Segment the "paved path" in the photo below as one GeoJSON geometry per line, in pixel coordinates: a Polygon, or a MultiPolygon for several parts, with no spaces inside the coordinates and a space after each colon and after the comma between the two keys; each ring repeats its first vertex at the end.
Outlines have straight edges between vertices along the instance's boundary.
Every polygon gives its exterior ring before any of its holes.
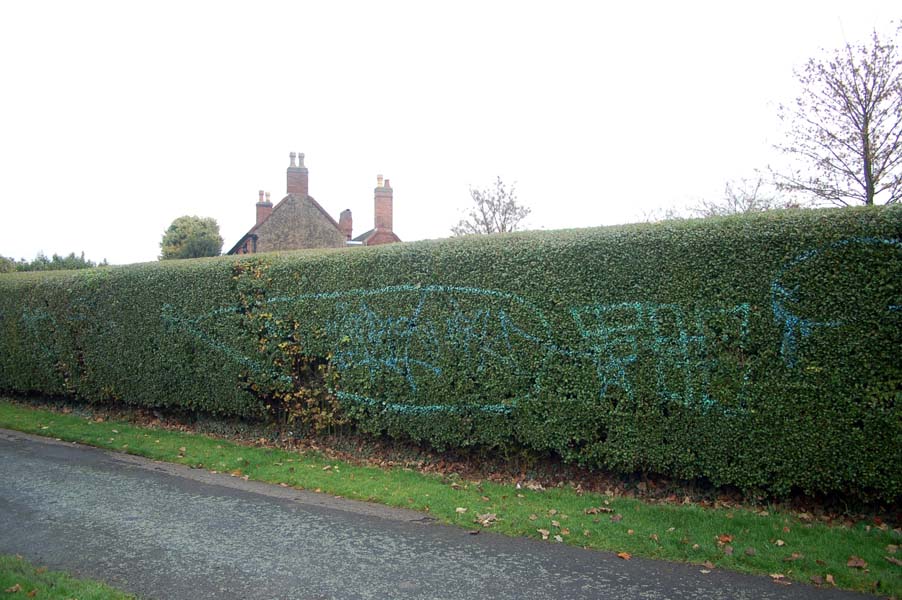
{"type": "Polygon", "coordinates": [[[17,553],[37,563],[106,581],[146,598],[199,600],[208,598],[349,599],[424,598],[559,599],[768,599],[805,598],[823,600],[863,596],[795,584],[789,587],[775,585],[769,579],[718,571],[705,575],[695,566],[639,559],[624,561],[610,554],[533,540],[509,538],[485,532],[475,537],[460,529],[433,524],[422,514],[257,483],[0,429],[0,553],[17,553]]]}

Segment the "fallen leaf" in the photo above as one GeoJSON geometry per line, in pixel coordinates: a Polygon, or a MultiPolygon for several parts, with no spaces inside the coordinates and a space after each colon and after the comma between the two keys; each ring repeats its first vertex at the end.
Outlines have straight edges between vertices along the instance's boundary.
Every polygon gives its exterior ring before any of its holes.
{"type": "Polygon", "coordinates": [[[563,542],[563,539],[561,535],[555,535],[554,538],[555,541],[559,543],[563,542]]]}
{"type": "Polygon", "coordinates": [[[184,447],[179,447],[178,451],[182,453],[186,452],[186,448],[184,447]]]}
{"type": "Polygon", "coordinates": [[[119,432],[119,431],[115,429],[111,429],[112,433],[118,434],[119,432]]]}
{"type": "Polygon", "coordinates": [[[497,515],[494,513],[486,513],[484,514],[478,515],[474,522],[478,523],[484,527],[489,527],[497,521],[497,515]]]}
{"type": "Polygon", "coordinates": [[[542,535],[542,539],[545,540],[549,539],[550,531],[546,529],[537,529],[536,531],[540,533],[542,535]]]}
{"type": "Polygon", "coordinates": [[[16,593],[21,591],[22,590],[21,585],[17,583],[10,587],[5,589],[6,594],[7,593],[16,593]]]}
{"type": "Polygon", "coordinates": [[[612,513],[614,509],[604,506],[600,506],[598,507],[591,507],[584,510],[585,514],[593,515],[600,513],[612,513]]]}
{"type": "Polygon", "coordinates": [[[902,566],[902,560],[889,556],[884,556],[885,560],[889,562],[898,566],[902,566]]]}
{"type": "Polygon", "coordinates": [[[784,558],[783,561],[786,562],[792,562],[800,559],[804,557],[804,555],[800,553],[796,552],[794,552],[789,556],[784,558]]]}
{"type": "Polygon", "coordinates": [[[896,554],[898,550],[899,546],[891,544],[886,546],[886,551],[890,554],[896,554]]]}
{"type": "Polygon", "coordinates": [[[773,580],[779,580],[785,578],[785,575],[781,573],[773,573],[769,575],[773,580]]]}
{"type": "Polygon", "coordinates": [[[863,569],[867,568],[867,564],[864,560],[859,557],[853,555],[849,557],[847,563],[847,567],[863,569]]]}
{"type": "Polygon", "coordinates": [[[711,572],[711,570],[707,569],[701,569],[699,572],[703,574],[710,574],[711,572]]]}
{"type": "Polygon", "coordinates": [[[616,555],[620,558],[624,560],[630,560],[632,555],[627,552],[620,552],[616,555]]]}
{"type": "Polygon", "coordinates": [[[584,537],[590,537],[591,535],[591,534],[590,530],[583,530],[583,533],[584,537]]]}
{"type": "Polygon", "coordinates": [[[658,535],[653,533],[649,537],[649,539],[653,540],[654,542],[658,542],[659,540],[659,539],[658,535]]]}
{"type": "Polygon", "coordinates": [[[781,547],[785,545],[785,543],[783,540],[779,539],[778,539],[773,543],[779,547],[781,547]]]}
{"type": "Polygon", "coordinates": [[[623,518],[624,517],[620,514],[615,514],[610,517],[611,522],[620,522],[623,518]]]}
{"type": "Polygon", "coordinates": [[[671,527],[667,529],[667,532],[671,532],[675,531],[675,527],[671,527]]]}
{"type": "Polygon", "coordinates": [[[38,592],[38,589],[33,589],[25,595],[28,597],[31,598],[37,597],[36,596],[38,592]]]}
{"type": "Polygon", "coordinates": [[[322,468],[323,471],[328,471],[332,469],[332,467],[331,465],[327,465],[323,467],[322,468]]]}
{"type": "Polygon", "coordinates": [[[753,547],[747,547],[744,552],[746,556],[755,556],[757,553],[755,548],[753,547]]]}
{"type": "Polygon", "coordinates": [[[534,514],[530,514],[528,518],[529,518],[530,521],[534,521],[538,519],[538,515],[534,514]]]}
{"type": "Polygon", "coordinates": [[[544,490],[544,487],[539,483],[534,481],[530,481],[525,484],[526,488],[533,491],[540,491],[544,490]]]}
{"type": "Polygon", "coordinates": [[[733,541],[733,536],[731,535],[725,534],[721,534],[717,536],[716,537],[717,543],[721,545],[729,543],[733,541]]]}
{"type": "Polygon", "coordinates": [[[782,529],[783,532],[786,533],[790,533],[791,531],[791,530],[788,526],[784,526],[782,529]]]}
{"type": "Polygon", "coordinates": [[[729,545],[724,545],[723,550],[724,554],[728,556],[732,556],[734,552],[734,551],[733,547],[729,545]]]}
{"type": "Polygon", "coordinates": [[[700,547],[700,545],[696,543],[692,545],[692,549],[694,550],[698,550],[700,547]]]}
{"type": "Polygon", "coordinates": [[[557,510],[552,508],[548,510],[548,514],[549,516],[553,516],[557,514],[558,512],[557,510]]]}
{"type": "Polygon", "coordinates": [[[457,507],[455,510],[457,514],[462,514],[467,512],[467,508],[463,507],[457,507]]]}
{"type": "Polygon", "coordinates": [[[809,578],[814,584],[819,585],[823,585],[824,581],[824,579],[819,575],[813,575],[809,578]]]}
{"type": "Polygon", "coordinates": [[[835,582],[834,578],[832,574],[827,574],[825,577],[826,582],[830,584],[835,586],[835,582]]]}
{"type": "Polygon", "coordinates": [[[486,496],[481,496],[481,500],[484,502],[489,502],[490,500],[490,498],[486,496]]]}
{"type": "Polygon", "coordinates": [[[703,566],[708,569],[714,569],[715,567],[715,565],[710,561],[706,561],[702,563],[703,566]]]}
{"type": "Polygon", "coordinates": [[[570,535],[570,530],[567,528],[563,528],[562,530],[561,528],[560,534],[564,536],[570,535]]]}
{"type": "Polygon", "coordinates": [[[559,521],[555,520],[553,520],[552,519],[551,524],[553,527],[560,527],[560,525],[559,521]]]}

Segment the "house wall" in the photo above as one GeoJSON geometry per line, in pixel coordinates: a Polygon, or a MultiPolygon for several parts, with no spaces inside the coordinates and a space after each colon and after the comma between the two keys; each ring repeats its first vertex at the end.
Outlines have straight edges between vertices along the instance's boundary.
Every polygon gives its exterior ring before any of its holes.
{"type": "Polygon", "coordinates": [[[307,198],[299,199],[294,196],[288,196],[274,211],[271,217],[259,226],[255,232],[258,236],[257,252],[298,249],[332,247],[345,247],[346,236],[307,198]]]}

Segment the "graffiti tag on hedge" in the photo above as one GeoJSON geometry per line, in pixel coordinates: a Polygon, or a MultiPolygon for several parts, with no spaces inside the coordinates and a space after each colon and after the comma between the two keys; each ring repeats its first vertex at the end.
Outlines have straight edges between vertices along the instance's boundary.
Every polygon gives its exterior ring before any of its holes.
{"type": "Polygon", "coordinates": [[[774,319],[782,329],[780,352],[786,366],[793,367],[797,364],[802,343],[816,332],[855,323],[880,322],[890,313],[899,314],[900,299],[898,283],[902,277],[902,239],[851,238],[802,253],[784,265],[779,271],[771,285],[771,300],[774,319]],[[868,288],[868,295],[852,294],[865,284],[868,288]],[[874,264],[885,266],[885,270],[878,273],[871,271],[874,264]],[[871,260],[863,261],[869,254],[871,260]]]}
{"type": "MultiPolygon", "coordinates": [[[[401,285],[388,287],[270,297],[253,309],[270,313],[267,335],[280,340],[279,322],[298,323],[305,353],[330,357],[343,378],[338,398],[392,412],[424,415],[435,412],[504,414],[528,399],[568,401],[568,383],[595,390],[595,399],[607,406],[635,401],[639,390],[652,390],[661,401],[692,408],[742,410],[750,372],[750,319],[753,309],[747,302],[724,308],[643,302],[598,303],[568,308],[552,323],[538,306],[521,296],[498,290],[442,285],[401,285]]],[[[779,351],[786,368],[794,368],[805,355],[806,345],[816,336],[850,324],[863,329],[876,320],[902,317],[899,288],[902,242],[894,239],[852,238],[799,254],[781,267],[770,284],[771,310],[779,332],[779,351]],[[851,307],[853,286],[866,283],[874,291],[851,307]],[[867,272],[876,264],[890,265],[884,273],[867,272]]],[[[166,304],[160,317],[172,331],[192,337],[210,351],[227,357],[252,375],[291,380],[260,354],[256,341],[241,324],[249,308],[241,305],[223,307],[198,316],[183,315],[166,304]]],[[[22,320],[37,353],[54,365],[63,351],[52,315],[42,309],[23,309],[22,320]]]]}
{"type": "MultiPolygon", "coordinates": [[[[558,369],[578,371],[588,365],[597,386],[599,398],[617,394],[631,400],[638,383],[651,384],[661,398],[695,406],[710,406],[716,403],[709,395],[711,375],[723,377],[723,365],[740,386],[731,393],[734,404],[746,379],[744,356],[750,306],[744,304],[725,310],[694,310],[688,313],[675,304],[627,303],[578,307],[569,312],[580,338],[572,344],[558,343],[543,312],[524,298],[505,292],[467,287],[402,285],[383,288],[277,297],[266,300],[263,309],[277,321],[303,315],[304,340],[312,340],[307,352],[329,354],[346,381],[363,382],[358,389],[344,389],[336,393],[340,398],[397,412],[423,414],[437,411],[506,413],[525,399],[542,397],[547,366],[557,360],[558,369]],[[435,404],[450,391],[456,395],[452,403],[435,404]],[[410,402],[387,402],[383,398],[405,398],[410,402]],[[711,353],[721,357],[718,363],[708,360],[711,353]],[[734,360],[724,359],[732,351],[734,360]]],[[[167,307],[162,315],[166,322],[231,357],[254,373],[270,368],[251,352],[244,353],[207,334],[207,330],[227,331],[237,325],[240,307],[228,307],[191,319],[177,316],[167,307]]]]}

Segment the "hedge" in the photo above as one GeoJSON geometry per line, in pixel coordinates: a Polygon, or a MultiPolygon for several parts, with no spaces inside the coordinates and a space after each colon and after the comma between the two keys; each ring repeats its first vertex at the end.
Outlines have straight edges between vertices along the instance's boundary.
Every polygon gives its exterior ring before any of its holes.
{"type": "Polygon", "coordinates": [[[840,493],[895,502],[902,490],[902,409],[899,402],[902,385],[902,208],[894,207],[785,211],[733,217],[575,230],[468,237],[387,246],[178,261],[59,273],[0,275],[0,388],[6,391],[72,395],[86,400],[260,417],[278,401],[323,402],[322,396],[308,394],[313,377],[360,429],[448,448],[554,451],[568,461],[617,472],[650,472],[781,495],[795,489],[808,493],[840,493]]]}

